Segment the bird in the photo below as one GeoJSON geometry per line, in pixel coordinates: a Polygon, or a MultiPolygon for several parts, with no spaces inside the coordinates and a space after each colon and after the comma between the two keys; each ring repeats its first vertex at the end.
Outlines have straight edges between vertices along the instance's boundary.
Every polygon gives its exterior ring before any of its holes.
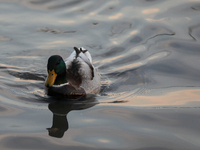
{"type": "Polygon", "coordinates": [[[88,50],[82,47],[80,48],[74,47],[74,50],[69,57],[64,60],[63,59],[60,55],[53,55],[49,57],[47,65],[47,69],[48,75],[45,81],[46,93],[47,95],[54,96],[66,96],[64,97],[82,96],[88,94],[98,94],[100,90],[101,82],[100,74],[99,73],[92,63],[92,59],[91,55],[88,50]]]}

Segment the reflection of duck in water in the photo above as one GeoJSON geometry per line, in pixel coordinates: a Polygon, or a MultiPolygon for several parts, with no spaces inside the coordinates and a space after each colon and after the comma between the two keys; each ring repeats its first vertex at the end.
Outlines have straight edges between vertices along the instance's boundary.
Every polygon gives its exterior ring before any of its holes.
{"type": "Polygon", "coordinates": [[[68,97],[73,96],[81,96],[89,93],[92,94],[96,94],[99,92],[100,88],[100,77],[96,70],[92,64],[92,59],[90,54],[88,50],[86,50],[83,48],[79,48],[74,47],[74,52],[64,61],[61,56],[57,55],[54,55],[49,58],[47,66],[48,74],[48,76],[45,82],[45,86],[47,87],[47,94],[53,96],[58,95],[56,96],[63,95],[68,97]]]}
{"type": "Polygon", "coordinates": [[[81,103],[74,103],[70,102],[66,103],[62,102],[58,102],[50,103],[48,107],[50,107],[49,108],[53,114],[53,119],[52,126],[51,128],[47,128],[48,131],[50,136],[56,137],[58,138],[62,138],[66,130],[67,132],[68,128],[68,124],[67,115],[70,111],[75,110],[81,110],[89,108],[95,105],[97,103],[93,103],[95,102],[95,99],[91,99],[93,100],[87,100],[87,102],[81,103]]]}

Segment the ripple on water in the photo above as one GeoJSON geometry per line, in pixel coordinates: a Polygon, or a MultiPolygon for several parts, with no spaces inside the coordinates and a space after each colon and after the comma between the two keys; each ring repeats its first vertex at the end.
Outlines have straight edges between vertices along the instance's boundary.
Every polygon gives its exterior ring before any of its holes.
{"type": "Polygon", "coordinates": [[[158,150],[179,149],[199,149],[200,102],[199,77],[200,73],[199,48],[200,29],[199,24],[200,17],[199,13],[200,3],[196,0],[178,0],[174,1],[146,0],[109,1],[67,0],[14,0],[10,1],[0,0],[0,113],[1,120],[0,149],[84,149],[149,149],[158,150]],[[91,52],[95,67],[99,70],[102,80],[101,92],[96,95],[88,95],[77,101],[69,100],[65,101],[61,98],[48,97],[44,91],[44,81],[47,74],[46,66],[49,56],[58,54],[65,58],[71,54],[74,46],[86,48],[91,52]]]}
{"type": "Polygon", "coordinates": [[[0,106],[0,116],[15,116],[25,111],[23,111],[23,110],[9,106],[2,104],[0,106]]]}

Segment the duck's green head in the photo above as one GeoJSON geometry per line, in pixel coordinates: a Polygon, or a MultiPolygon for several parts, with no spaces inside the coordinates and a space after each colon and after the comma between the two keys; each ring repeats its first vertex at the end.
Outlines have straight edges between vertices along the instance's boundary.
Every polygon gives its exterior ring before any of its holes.
{"type": "Polygon", "coordinates": [[[65,63],[62,58],[62,57],[58,55],[55,55],[51,56],[48,60],[47,68],[48,74],[48,75],[45,85],[46,87],[50,87],[55,84],[62,84],[66,82],[66,67],[65,63]]]}

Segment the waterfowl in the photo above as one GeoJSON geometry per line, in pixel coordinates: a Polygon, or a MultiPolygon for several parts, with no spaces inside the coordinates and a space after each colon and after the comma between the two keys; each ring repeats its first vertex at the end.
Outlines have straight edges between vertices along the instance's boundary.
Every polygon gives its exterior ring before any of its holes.
{"type": "Polygon", "coordinates": [[[74,47],[74,50],[69,57],[64,60],[63,59],[62,57],[58,55],[54,55],[49,58],[48,61],[47,67],[48,75],[45,82],[46,89],[47,95],[54,95],[75,96],[79,96],[87,94],[96,94],[99,92],[100,88],[100,77],[97,71],[94,67],[92,63],[92,58],[88,50],[81,48],[74,47]]]}

